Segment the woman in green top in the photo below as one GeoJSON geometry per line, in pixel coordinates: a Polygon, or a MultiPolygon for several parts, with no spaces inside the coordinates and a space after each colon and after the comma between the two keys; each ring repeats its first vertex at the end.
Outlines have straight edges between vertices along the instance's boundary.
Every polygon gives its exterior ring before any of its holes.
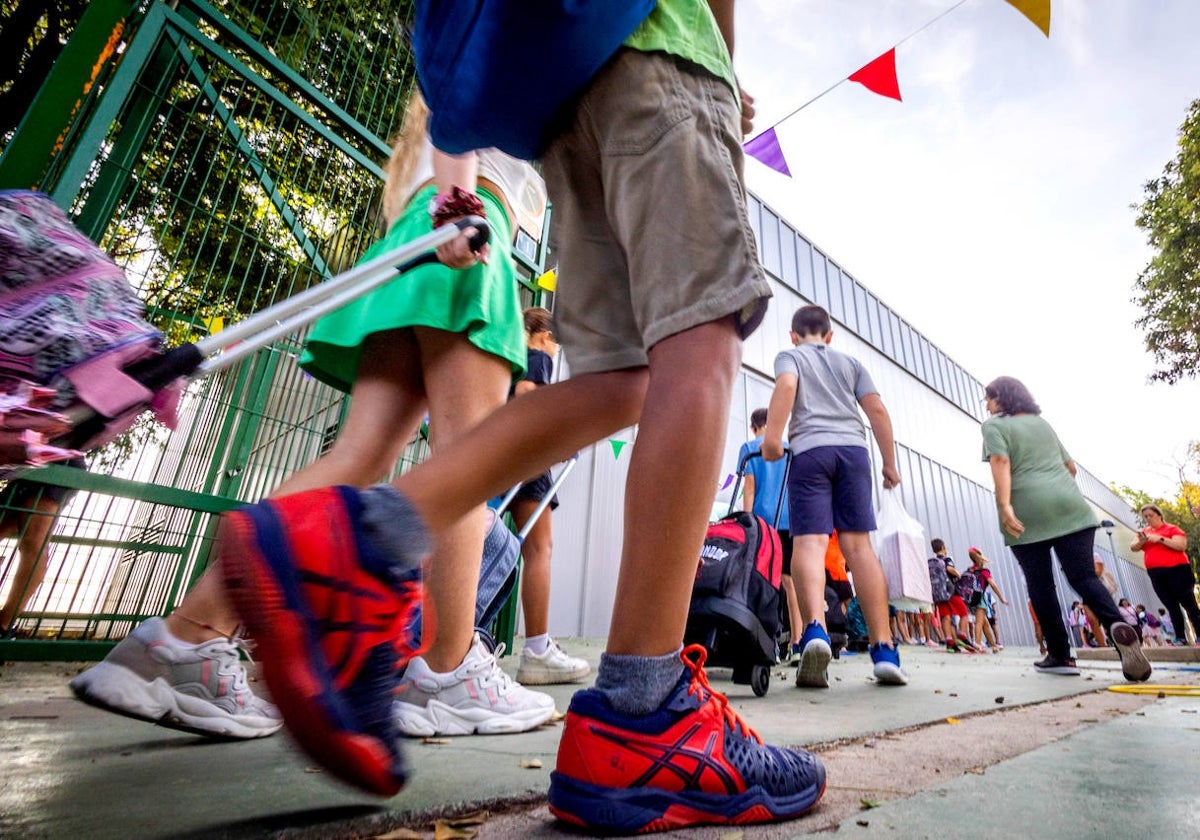
{"type": "Polygon", "coordinates": [[[1075,482],[1076,467],[1050,425],[1040,415],[1040,408],[1026,387],[1014,377],[998,377],[985,387],[986,408],[992,416],[983,423],[983,457],[991,466],[1002,534],[1024,573],[1033,609],[1042,628],[1048,654],[1034,666],[1043,673],[1079,675],[1059,603],[1051,563],[1052,548],[1069,583],[1100,619],[1118,649],[1126,679],[1142,682],[1150,677],[1151,668],[1141,649],[1138,633],[1123,621],[1111,595],[1096,575],[1092,555],[1097,518],[1075,482]]]}

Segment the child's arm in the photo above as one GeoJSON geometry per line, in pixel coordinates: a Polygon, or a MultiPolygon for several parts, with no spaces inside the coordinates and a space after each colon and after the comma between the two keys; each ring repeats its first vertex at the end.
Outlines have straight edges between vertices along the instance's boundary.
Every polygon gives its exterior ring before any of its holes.
{"type": "Polygon", "coordinates": [[[792,373],[782,373],[777,376],[775,386],[768,407],[768,416],[761,449],[764,460],[775,461],[783,457],[783,440],[788,420],[794,403],[798,385],[798,377],[792,373]]]}
{"type": "Polygon", "coordinates": [[[1008,603],[996,584],[994,577],[988,577],[988,583],[990,587],[995,593],[1002,604],[1007,605],[1008,603]]]}
{"type": "MultiPolygon", "coordinates": [[[[434,177],[438,196],[448,196],[455,187],[473,194],[477,186],[478,166],[478,158],[474,151],[459,155],[451,155],[434,148],[433,153],[434,177]]],[[[486,263],[489,248],[486,244],[478,253],[471,251],[467,234],[463,235],[437,249],[438,260],[451,268],[463,269],[475,264],[477,259],[486,263]]]]}
{"type": "Polygon", "coordinates": [[[747,473],[744,480],[743,501],[742,510],[748,512],[753,512],[754,501],[755,497],[755,482],[753,474],[747,473]]]}
{"type": "Polygon", "coordinates": [[[901,478],[896,466],[893,430],[889,414],[878,393],[863,395],[859,402],[867,416],[874,437],[880,450],[883,463],[882,471],[884,489],[891,489],[900,483],[901,478]]]}

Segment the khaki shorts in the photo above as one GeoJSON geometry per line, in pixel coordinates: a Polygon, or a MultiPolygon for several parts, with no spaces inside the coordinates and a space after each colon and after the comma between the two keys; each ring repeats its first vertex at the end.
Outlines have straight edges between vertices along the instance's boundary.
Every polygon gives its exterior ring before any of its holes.
{"type": "Polygon", "coordinates": [[[560,265],[555,307],[555,329],[573,374],[599,372],[647,365],[647,351],[658,342],[680,332],[734,314],[743,339],[761,323],[771,291],[759,264],[747,213],[741,175],[743,162],[738,101],[728,85],[710,74],[664,54],[622,49],[600,72],[583,95],[571,122],[552,143],[543,159],[547,187],[554,207],[553,244],[560,265]]]}

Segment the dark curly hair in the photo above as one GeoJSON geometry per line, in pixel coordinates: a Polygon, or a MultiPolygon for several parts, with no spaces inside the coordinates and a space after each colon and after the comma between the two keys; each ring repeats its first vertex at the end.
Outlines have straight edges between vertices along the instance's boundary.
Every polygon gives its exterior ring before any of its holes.
{"type": "Polygon", "coordinates": [[[1007,376],[1000,376],[985,386],[985,397],[996,400],[1000,406],[1002,414],[1009,415],[1026,413],[1040,416],[1041,410],[1025,385],[1016,378],[1007,376]]]}

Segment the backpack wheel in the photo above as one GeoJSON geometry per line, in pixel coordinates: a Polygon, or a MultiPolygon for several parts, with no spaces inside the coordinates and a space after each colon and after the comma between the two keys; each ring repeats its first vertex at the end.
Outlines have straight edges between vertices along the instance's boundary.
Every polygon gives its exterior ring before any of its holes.
{"type": "Polygon", "coordinates": [[[757,665],[752,667],[750,683],[755,696],[761,697],[767,694],[770,686],[770,679],[771,675],[769,666],[757,665]]]}

